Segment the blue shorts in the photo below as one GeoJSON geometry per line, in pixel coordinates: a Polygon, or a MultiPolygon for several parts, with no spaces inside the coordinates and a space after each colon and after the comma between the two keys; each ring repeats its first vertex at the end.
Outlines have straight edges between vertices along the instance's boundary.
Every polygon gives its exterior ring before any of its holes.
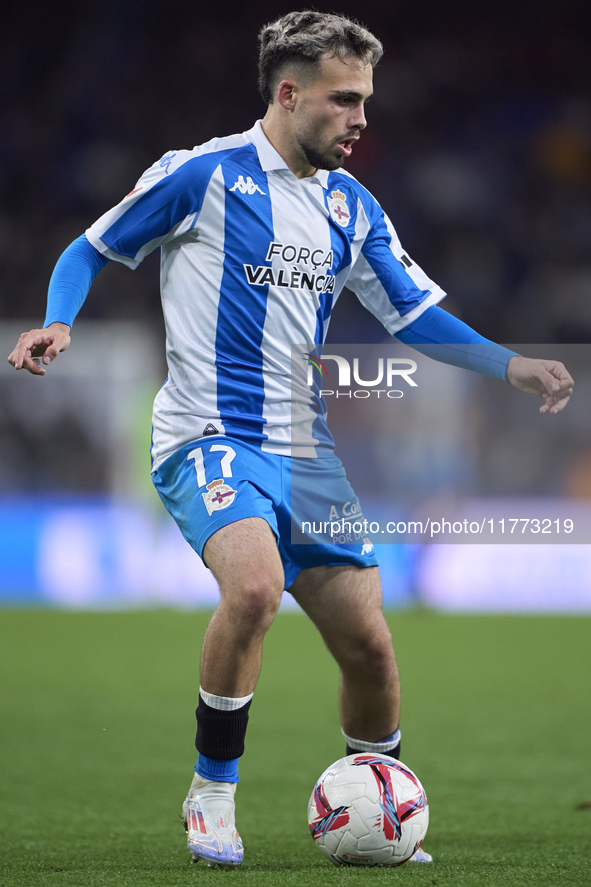
{"type": "Polygon", "coordinates": [[[285,574],[285,587],[289,588],[301,570],[316,566],[350,564],[361,567],[376,566],[377,560],[371,540],[367,537],[358,500],[346,477],[342,462],[333,454],[317,458],[297,458],[265,453],[258,447],[238,439],[226,436],[211,436],[188,444],[169,457],[152,474],[154,484],[165,506],[178,525],[184,537],[200,556],[209,537],[222,527],[247,517],[258,517],[267,521],[276,536],[285,574]]]}

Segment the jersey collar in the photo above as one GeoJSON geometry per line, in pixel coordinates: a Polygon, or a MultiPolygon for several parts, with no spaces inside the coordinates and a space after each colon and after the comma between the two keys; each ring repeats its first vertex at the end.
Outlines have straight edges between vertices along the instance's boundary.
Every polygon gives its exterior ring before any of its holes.
{"type": "MultiPolygon", "coordinates": [[[[246,132],[246,136],[253,142],[257,151],[260,164],[263,171],[265,172],[289,169],[286,163],[267,138],[262,127],[262,121],[258,120],[252,129],[246,132]]],[[[324,170],[318,169],[313,176],[308,177],[302,181],[306,181],[311,182],[318,181],[325,190],[328,186],[328,182],[329,170],[324,170]]]]}

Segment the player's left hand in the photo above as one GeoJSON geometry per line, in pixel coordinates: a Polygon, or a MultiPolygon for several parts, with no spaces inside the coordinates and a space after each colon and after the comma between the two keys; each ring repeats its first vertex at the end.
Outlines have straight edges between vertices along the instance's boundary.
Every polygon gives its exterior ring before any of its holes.
{"type": "Polygon", "coordinates": [[[574,381],[564,365],[558,361],[526,358],[521,356],[515,356],[510,359],[507,370],[507,380],[515,387],[544,399],[544,405],[539,409],[540,413],[547,413],[556,414],[563,410],[567,404],[573,392],[574,381]]]}

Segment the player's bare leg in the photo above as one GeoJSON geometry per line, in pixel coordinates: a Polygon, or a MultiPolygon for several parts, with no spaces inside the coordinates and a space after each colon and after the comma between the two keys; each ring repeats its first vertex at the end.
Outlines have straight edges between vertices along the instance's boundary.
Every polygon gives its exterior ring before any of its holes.
{"type": "Polygon", "coordinates": [[[400,682],[390,632],[382,612],[382,593],[378,567],[360,568],[352,566],[308,568],[300,573],[290,591],[298,603],[318,628],[328,648],[338,663],[341,673],[340,701],[341,721],[345,734],[360,740],[377,742],[397,730],[400,710],[400,682]]]}
{"type": "Polygon", "coordinates": [[[221,601],[211,620],[205,636],[202,649],[200,679],[201,685],[207,692],[226,697],[242,697],[253,692],[259,675],[263,637],[276,615],[284,588],[284,576],[275,536],[266,521],[260,518],[247,518],[221,528],[206,543],[202,557],[219,584],[221,601]]]}
{"type": "Polygon", "coordinates": [[[220,585],[221,601],[208,627],[202,648],[197,743],[200,758],[182,811],[187,830],[189,850],[194,861],[205,859],[210,867],[219,865],[233,868],[243,861],[243,846],[235,824],[234,796],[236,788],[238,758],[242,755],[250,702],[260,670],[263,637],[277,613],[284,586],[284,576],[275,537],[266,521],[259,518],[248,518],[222,527],[208,541],[204,550],[204,559],[220,585]]]}
{"type": "MultiPolygon", "coordinates": [[[[378,568],[360,568],[343,566],[313,568],[301,572],[289,590],[318,628],[329,650],[335,658],[341,670],[340,702],[342,730],[349,737],[376,745],[378,751],[385,736],[394,740],[392,734],[397,731],[400,708],[400,683],[390,632],[382,612],[382,594],[378,568]]],[[[408,861],[432,863],[432,856],[419,848],[408,861]]],[[[396,748],[391,751],[388,746],[387,754],[396,754],[396,748]]]]}

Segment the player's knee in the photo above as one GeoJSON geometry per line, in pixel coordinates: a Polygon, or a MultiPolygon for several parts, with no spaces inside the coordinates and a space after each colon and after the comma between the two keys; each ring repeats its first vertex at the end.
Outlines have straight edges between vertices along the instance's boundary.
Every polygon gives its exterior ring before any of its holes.
{"type": "Polygon", "coordinates": [[[283,588],[279,578],[267,576],[252,575],[242,578],[239,587],[233,595],[233,607],[235,615],[247,633],[262,632],[266,631],[274,619],[280,604],[283,588]]]}
{"type": "Polygon", "coordinates": [[[357,637],[350,642],[345,652],[343,666],[347,670],[360,674],[369,679],[381,682],[387,680],[395,668],[395,660],[390,637],[385,635],[379,637],[367,635],[357,637]]]}

